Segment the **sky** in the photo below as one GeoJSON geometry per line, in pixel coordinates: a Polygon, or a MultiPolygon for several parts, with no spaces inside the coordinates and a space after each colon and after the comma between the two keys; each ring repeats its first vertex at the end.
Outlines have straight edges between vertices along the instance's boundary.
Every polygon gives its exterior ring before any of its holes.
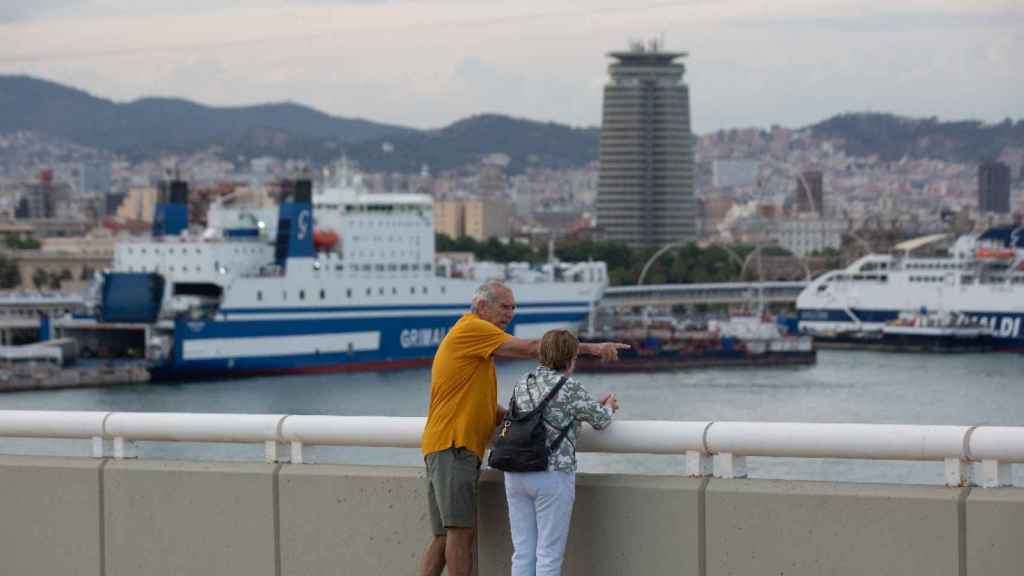
{"type": "Polygon", "coordinates": [[[609,52],[626,49],[630,41],[659,38],[666,50],[687,52],[685,79],[690,88],[692,128],[697,134],[738,127],[805,126],[839,113],[872,111],[949,120],[975,119],[990,122],[1024,118],[1024,0],[1014,0],[442,0],[2,0],[0,10],[0,74],[27,74],[80,88],[96,96],[122,102],[149,96],[181,97],[214,107],[288,101],[304,104],[331,114],[422,128],[438,128],[474,114],[493,113],[580,126],[599,126],[609,52]]]}

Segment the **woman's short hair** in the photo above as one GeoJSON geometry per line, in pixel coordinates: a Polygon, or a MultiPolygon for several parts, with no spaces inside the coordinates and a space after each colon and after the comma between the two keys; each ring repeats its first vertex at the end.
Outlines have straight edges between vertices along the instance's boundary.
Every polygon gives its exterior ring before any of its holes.
{"type": "Polygon", "coordinates": [[[568,368],[577,354],[578,348],[578,340],[572,333],[566,330],[550,330],[544,334],[541,340],[539,350],[539,358],[542,365],[557,371],[563,371],[568,368]]]}

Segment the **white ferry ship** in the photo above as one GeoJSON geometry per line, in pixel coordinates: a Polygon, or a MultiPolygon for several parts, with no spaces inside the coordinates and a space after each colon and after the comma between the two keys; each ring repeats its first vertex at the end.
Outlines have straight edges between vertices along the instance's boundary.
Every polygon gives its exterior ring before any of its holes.
{"type": "Polygon", "coordinates": [[[867,255],[843,270],[829,272],[811,282],[797,298],[800,330],[824,338],[847,338],[880,333],[885,326],[908,314],[946,313],[962,316],[990,330],[997,350],[1024,350],[1024,227],[1001,227],[991,229],[979,235],[963,236],[951,242],[948,236],[940,234],[914,239],[897,245],[891,255],[867,255]],[[943,257],[919,257],[912,254],[915,250],[937,246],[941,241],[950,244],[943,257]]]}
{"type": "Polygon", "coordinates": [[[513,289],[519,309],[507,330],[520,337],[537,337],[550,328],[574,328],[586,319],[608,282],[604,262],[529,264],[477,263],[459,270],[453,263],[435,259],[435,241],[431,198],[421,194],[367,194],[352,177],[314,190],[310,181],[290,182],[276,211],[211,207],[208,220],[211,226],[201,234],[188,231],[186,185],[177,182],[157,208],[152,238],[117,245],[112,270],[103,275],[98,314],[101,322],[145,323],[147,355],[155,379],[376,369],[429,364],[437,347],[451,325],[468,309],[474,290],[485,280],[502,279],[513,289]]]}

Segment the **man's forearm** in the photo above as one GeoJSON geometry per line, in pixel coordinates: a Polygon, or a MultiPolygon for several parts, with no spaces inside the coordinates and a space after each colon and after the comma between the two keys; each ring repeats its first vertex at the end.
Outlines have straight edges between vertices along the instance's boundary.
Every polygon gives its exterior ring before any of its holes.
{"type": "Polygon", "coordinates": [[[504,358],[538,358],[540,340],[530,340],[514,337],[502,345],[494,352],[494,356],[504,358]]]}

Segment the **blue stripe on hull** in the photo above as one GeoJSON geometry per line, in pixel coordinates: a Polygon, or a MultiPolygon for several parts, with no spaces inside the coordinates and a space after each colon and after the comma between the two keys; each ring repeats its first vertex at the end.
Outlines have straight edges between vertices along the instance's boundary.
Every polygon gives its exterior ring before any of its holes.
{"type": "MultiPolygon", "coordinates": [[[[170,363],[152,368],[153,377],[158,379],[220,376],[237,376],[261,373],[334,371],[354,369],[378,369],[429,364],[441,339],[461,315],[399,318],[392,317],[307,320],[274,320],[240,321],[236,320],[196,321],[176,320],[173,358],[170,363]],[[274,356],[256,356],[232,358],[186,359],[182,355],[184,342],[208,339],[339,334],[360,332],[380,332],[379,350],[274,356]],[[420,330],[420,338],[408,336],[410,330],[420,330]]],[[[507,331],[513,334],[516,326],[540,323],[576,323],[585,319],[586,313],[542,313],[532,314],[527,312],[515,318],[507,331]]]]}
{"type": "MultiPolygon", "coordinates": [[[[228,308],[221,310],[225,314],[280,314],[313,313],[358,312],[409,311],[420,311],[456,309],[464,309],[468,311],[469,306],[464,304],[429,304],[427,305],[391,305],[369,306],[327,307],[295,307],[287,308],[283,307],[271,308],[228,308]]],[[[531,311],[535,309],[574,307],[587,307],[591,304],[587,301],[570,301],[566,302],[532,303],[517,303],[518,310],[531,311]]]]}

